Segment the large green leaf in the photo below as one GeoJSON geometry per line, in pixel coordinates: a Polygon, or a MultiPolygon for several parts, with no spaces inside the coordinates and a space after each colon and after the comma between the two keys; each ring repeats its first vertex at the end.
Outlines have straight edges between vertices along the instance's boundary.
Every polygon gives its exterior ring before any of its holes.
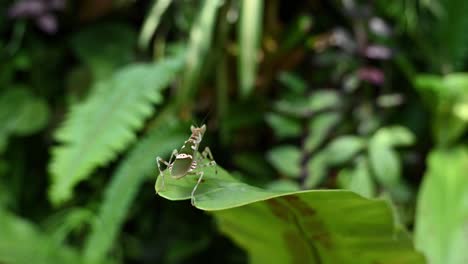
{"type": "Polygon", "coordinates": [[[65,245],[61,245],[44,233],[31,223],[10,213],[0,209],[0,263],[17,264],[28,264],[32,263],[39,264],[62,263],[77,264],[81,263],[78,253],[65,245]]]}
{"type": "Polygon", "coordinates": [[[53,158],[49,168],[52,178],[52,184],[49,195],[51,200],[56,204],[71,198],[73,187],[80,181],[84,179],[97,167],[105,164],[116,156],[119,152],[123,150],[136,138],[135,132],[143,126],[145,119],[153,113],[154,109],[153,104],[162,102],[161,90],[171,82],[182,65],[182,55],[171,59],[164,60],[154,64],[138,64],[129,66],[116,73],[111,79],[98,83],[96,88],[86,101],[72,108],[71,112],[63,125],[56,133],[56,137],[61,144],[53,148],[53,158]]]}
{"type": "Polygon", "coordinates": [[[418,199],[418,204],[416,222],[416,232],[415,237],[416,247],[422,251],[428,259],[430,264],[463,264],[468,262],[468,236],[467,236],[468,224],[468,150],[459,148],[450,150],[437,150],[430,155],[428,161],[429,167],[424,179],[418,199]]]}
{"type": "Polygon", "coordinates": [[[102,263],[106,258],[106,254],[114,243],[125,217],[140,186],[147,177],[152,174],[156,175],[155,161],[156,155],[164,155],[169,153],[183,142],[186,137],[186,131],[182,132],[176,124],[170,125],[164,124],[165,127],[158,126],[153,128],[144,139],[137,144],[118,168],[109,185],[106,189],[104,200],[100,208],[99,214],[92,228],[92,232],[86,244],[84,252],[85,263],[102,263]]]}
{"type": "MultiPolygon", "coordinates": [[[[195,195],[195,207],[212,212],[218,220],[220,229],[248,252],[251,263],[372,263],[406,263],[410,264],[424,263],[423,257],[414,251],[409,237],[402,231],[396,228],[390,206],[383,200],[366,199],[352,192],[341,190],[323,190],[290,192],[268,191],[245,184],[234,179],[219,166],[216,174],[214,168],[206,168],[204,180],[200,185],[195,195]]],[[[177,180],[171,179],[166,170],[165,190],[161,190],[161,177],[156,181],[156,190],[161,196],[171,200],[183,200],[188,199],[197,179],[193,175],[177,180]]]]}

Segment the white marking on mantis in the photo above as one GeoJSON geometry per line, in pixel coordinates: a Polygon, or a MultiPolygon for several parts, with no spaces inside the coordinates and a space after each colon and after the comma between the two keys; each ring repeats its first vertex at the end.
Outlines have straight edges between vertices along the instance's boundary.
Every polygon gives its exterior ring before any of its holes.
{"type": "Polygon", "coordinates": [[[193,159],[192,155],[181,153],[183,154],[178,154],[176,157],[176,159],[185,159],[190,158],[188,159],[193,159]]]}

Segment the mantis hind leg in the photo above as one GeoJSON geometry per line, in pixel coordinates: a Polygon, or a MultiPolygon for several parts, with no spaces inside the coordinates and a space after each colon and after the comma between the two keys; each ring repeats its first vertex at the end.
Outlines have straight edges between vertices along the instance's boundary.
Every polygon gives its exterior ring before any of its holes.
{"type": "Polygon", "coordinates": [[[158,169],[160,174],[158,175],[160,176],[162,181],[161,186],[161,190],[164,190],[165,188],[165,180],[164,175],[161,169],[161,165],[159,164],[164,163],[162,164],[166,165],[166,169],[170,167],[173,161],[172,162],[173,157],[174,157],[178,154],[178,150],[176,149],[174,149],[168,162],[164,160],[160,157],[159,156],[156,158],[158,169]]]}
{"type": "Polygon", "coordinates": [[[217,175],[217,164],[213,157],[213,156],[209,147],[205,147],[205,148],[202,153],[202,155],[205,159],[209,159],[210,161],[209,163],[201,165],[200,167],[215,166],[215,172],[217,175]]]}
{"type": "MultiPolygon", "coordinates": [[[[198,158],[198,168],[208,167],[215,166],[215,173],[217,173],[217,164],[214,160],[213,156],[209,148],[210,147],[205,147],[204,151],[200,154],[204,159],[208,159],[210,160],[208,163],[202,164],[203,159],[201,159],[199,155],[198,158]]],[[[199,175],[199,176],[198,180],[192,191],[191,196],[191,202],[192,206],[194,206],[195,200],[195,193],[199,185],[202,181],[203,180],[204,172],[203,171],[199,171],[194,174],[199,175]]]]}
{"type": "Polygon", "coordinates": [[[196,175],[200,175],[199,176],[197,183],[194,187],[191,193],[191,202],[192,206],[194,206],[195,200],[195,192],[199,184],[201,183],[204,173],[203,171],[199,171],[201,172],[197,172],[196,175]]]}

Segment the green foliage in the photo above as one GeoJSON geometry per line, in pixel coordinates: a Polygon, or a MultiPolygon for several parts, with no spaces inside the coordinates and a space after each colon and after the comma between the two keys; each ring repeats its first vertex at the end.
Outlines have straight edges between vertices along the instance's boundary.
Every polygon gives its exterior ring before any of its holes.
{"type": "MultiPolygon", "coordinates": [[[[224,170],[218,167],[218,172],[211,168],[204,170],[206,174],[205,181],[197,190],[195,206],[201,210],[213,211],[222,232],[229,236],[249,253],[250,263],[297,263],[301,262],[314,263],[344,263],[351,258],[356,263],[373,263],[377,262],[392,263],[396,261],[400,263],[424,263],[422,256],[413,250],[407,235],[395,227],[391,209],[384,200],[369,200],[347,191],[328,190],[295,192],[268,191],[245,184],[234,179],[224,170]],[[355,251],[363,254],[356,255],[355,251]]],[[[161,181],[159,176],[155,188],[160,195],[171,200],[183,200],[188,199],[196,179],[189,176],[178,180],[170,179],[170,175],[166,175],[166,190],[161,190],[161,181]]]]}
{"type": "Polygon", "coordinates": [[[39,264],[62,263],[81,263],[79,253],[65,245],[61,245],[46,234],[37,229],[35,225],[26,220],[20,218],[0,208],[0,262],[5,263],[20,264],[35,263],[39,264]]]}
{"type": "Polygon", "coordinates": [[[328,162],[333,165],[334,164],[341,164],[347,162],[363,149],[365,146],[365,141],[361,138],[354,136],[343,136],[336,139],[329,144],[325,150],[326,154],[328,157],[328,162]]]}
{"type": "Polygon", "coordinates": [[[415,86],[422,95],[433,114],[434,121],[432,128],[435,140],[440,145],[449,145],[457,141],[463,134],[466,130],[468,120],[466,117],[466,110],[468,103],[468,75],[464,73],[455,73],[444,76],[428,75],[419,75],[415,81],[415,86]]]}
{"type": "Polygon", "coordinates": [[[87,241],[84,252],[84,259],[86,263],[101,263],[107,258],[106,254],[111,248],[117,236],[121,226],[125,220],[125,216],[129,209],[139,188],[148,175],[154,174],[155,170],[155,155],[166,155],[183,142],[185,135],[175,124],[165,124],[164,127],[154,127],[130,152],[117,169],[109,185],[106,189],[104,200],[101,205],[98,215],[93,225],[92,232],[87,241]]]}
{"type": "Polygon", "coordinates": [[[49,116],[49,110],[45,101],[32,95],[30,91],[24,88],[18,87],[13,88],[0,93],[0,122],[2,125],[0,128],[0,154],[5,149],[8,141],[8,137],[13,135],[26,136],[34,133],[42,129],[46,126],[49,116]],[[15,108],[15,112],[11,111],[15,108]]]}
{"type": "MultiPolygon", "coordinates": [[[[421,263],[423,258],[413,250],[413,238],[405,233],[415,233],[417,248],[425,254],[429,263],[465,263],[467,242],[461,234],[466,227],[466,184],[468,101],[466,14],[468,4],[464,0],[324,1],[201,0],[195,1],[78,1],[6,0],[0,10],[0,51],[0,263],[168,263],[275,263],[421,263]],[[169,152],[189,138],[190,125],[208,125],[200,150],[209,145],[220,168],[217,176],[212,168],[200,168],[206,175],[196,193],[195,207],[156,198],[147,181],[157,176],[156,155],[168,157],[169,152]]],[[[166,190],[159,193],[165,198],[188,200],[198,178],[189,174],[181,180],[167,179],[166,190]]]]}
{"type": "Polygon", "coordinates": [[[440,8],[435,26],[431,28],[434,38],[432,42],[435,51],[438,56],[437,58],[440,66],[446,70],[457,70],[466,58],[468,49],[468,37],[465,33],[468,26],[468,17],[465,15],[468,10],[468,2],[463,0],[439,0],[440,8]]]}
{"type": "Polygon", "coordinates": [[[135,44],[135,33],[127,24],[109,24],[111,23],[90,27],[76,34],[71,40],[72,47],[78,58],[84,62],[89,67],[97,80],[109,78],[113,71],[119,67],[128,63],[132,60],[133,56],[132,48],[135,44]]]}
{"type": "Polygon", "coordinates": [[[428,159],[428,170],[425,174],[418,200],[417,216],[415,238],[416,247],[424,253],[431,264],[447,263],[456,264],[460,264],[465,263],[468,258],[468,253],[466,249],[468,246],[468,238],[465,233],[468,227],[467,217],[468,213],[468,179],[466,176],[468,169],[468,151],[464,148],[460,147],[455,149],[445,150],[437,150],[431,153],[428,159]]]}
{"type": "Polygon", "coordinates": [[[63,126],[56,133],[56,138],[61,144],[53,149],[53,159],[50,165],[50,172],[52,176],[52,185],[50,189],[50,198],[56,205],[71,198],[73,187],[79,182],[87,178],[96,167],[106,164],[135,140],[135,132],[142,127],[145,119],[153,113],[153,104],[162,102],[160,91],[166,87],[173,79],[181,67],[181,60],[180,56],[152,64],[133,65],[120,70],[110,79],[97,83],[93,92],[86,101],[73,107],[63,126]]]}

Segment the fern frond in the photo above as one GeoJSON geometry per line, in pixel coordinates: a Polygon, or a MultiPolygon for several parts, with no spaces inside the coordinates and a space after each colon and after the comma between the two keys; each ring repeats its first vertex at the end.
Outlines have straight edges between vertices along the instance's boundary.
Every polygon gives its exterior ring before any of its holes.
{"type": "Polygon", "coordinates": [[[93,225],[91,234],[85,246],[84,253],[85,263],[102,263],[113,244],[133,200],[140,186],[147,176],[153,174],[156,176],[157,172],[155,158],[158,155],[165,155],[178,146],[183,143],[186,136],[186,131],[180,129],[179,125],[174,125],[169,127],[156,127],[149,132],[148,136],[137,144],[118,168],[106,190],[105,196],[96,221],[93,225]]]}
{"type": "Polygon", "coordinates": [[[36,226],[0,208],[0,263],[25,264],[35,263],[38,264],[63,263],[76,264],[81,263],[81,258],[75,250],[58,243],[49,236],[39,231],[36,226]]]}
{"type": "Polygon", "coordinates": [[[141,128],[146,118],[153,114],[153,104],[162,102],[161,90],[166,87],[173,80],[183,63],[182,51],[176,57],[153,64],[138,64],[129,66],[117,72],[111,79],[97,83],[97,87],[86,101],[72,108],[70,113],[64,124],[56,133],[56,138],[61,144],[53,148],[52,152],[53,156],[49,168],[52,179],[52,184],[49,191],[49,197],[54,204],[58,204],[71,198],[73,187],[79,182],[85,179],[96,167],[106,164],[135,140],[135,131],[141,128]]]}

